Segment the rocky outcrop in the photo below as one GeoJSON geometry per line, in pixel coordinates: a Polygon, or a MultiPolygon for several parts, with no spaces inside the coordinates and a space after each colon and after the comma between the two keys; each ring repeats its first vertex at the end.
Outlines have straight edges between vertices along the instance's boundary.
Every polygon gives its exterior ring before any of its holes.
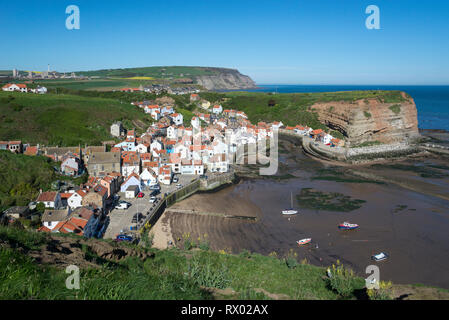
{"type": "Polygon", "coordinates": [[[384,143],[409,142],[414,140],[419,137],[416,105],[411,97],[402,92],[403,101],[399,103],[387,103],[378,99],[363,99],[352,102],[341,101],[335,102],[315,103],[310,108],[318,114],[319,121],[334,129],[339,131],[346,136],[346,142],[353,146],[364,142],[373,141],[378,141],[384,143]]]}
{"type": "Polygon", "coordinates": [[[212,72],[210,75],[201,75],[194,78],[195,83],[200,85],[209,90],[230,90],[249,89],[256,88],[256,84],[249,76],[243,75],[237,70],[233,69],[217,68],[210,68],[212,72]]]}

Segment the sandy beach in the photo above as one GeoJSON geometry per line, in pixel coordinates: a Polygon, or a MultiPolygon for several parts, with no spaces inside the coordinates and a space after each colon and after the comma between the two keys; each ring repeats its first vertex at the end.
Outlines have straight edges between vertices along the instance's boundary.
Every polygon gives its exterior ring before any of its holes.
{"type": "Polygon", "coordinates": [[[164,213],[150,231],[148,236],[153,236],[153,242],[152,247],[159,249],[164,249],[168,248],[170,241],[174,244],[174,241],[171,230],[170,224],[165,214],[164,213]]]}

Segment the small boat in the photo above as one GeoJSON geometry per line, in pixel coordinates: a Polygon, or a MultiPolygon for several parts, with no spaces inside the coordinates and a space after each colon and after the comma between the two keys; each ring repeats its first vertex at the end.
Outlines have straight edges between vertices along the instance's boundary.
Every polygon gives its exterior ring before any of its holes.
{"type": "Polygon", "coordinates": [[[304,245],[310,243],[312,239],[310,238],[307,238],[303,239],[297,241],[298,246],[304,245]]]}
{"type": "Polygon", "coordinates": [[[282,214],[287,215],[293,215],[298,213],[298,211],[293,209],[293,201],[292,192],[291,195],[291,205],[290,209],[284,210],[283,209],[282,214]]]}
{"type": "Polygon", "coordinates": [[[383,252],[380,253],[375,255],[374,254],[371,258],[373,259],[371,260],[380,261],[387,259],[389,256],[389,255],[383,252]]]}
{"type": "Polygon", "coordinates": [[[338,228],[340,229],[347,230],[352,230],[357,228],[360,226],[357,224],[352,224],[348,222],[344,222],[340,224],[339,224],[338,228]]]}

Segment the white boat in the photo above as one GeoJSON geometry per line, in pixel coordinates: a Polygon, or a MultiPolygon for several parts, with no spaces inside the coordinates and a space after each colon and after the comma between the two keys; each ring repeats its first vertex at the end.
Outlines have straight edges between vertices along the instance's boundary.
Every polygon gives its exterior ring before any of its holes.
{"type": "Polygon", "coordinates": [[[357,228],[360,226],[357,224],[352,224],[348,222],[345,222],[341,223],[338,227],[339,229],[348,230],[352,230],[357,228]]]}
{"type": "Polygon", "coordinates": [[[310,243],[312,239],[310,238],[307,238],[303,239],[297,241],[298,246],[304,245],[310,243]]]}
{"type": "Polygon", "coordinates": [[[298,211],[293,209],[293,201],[292,192],[291,194],[291,205],[290,209],[284,210],[283,209],[282,214],[286,215],[290,215],[297,214],[298,212],[298,211]]]}
{"type": "Polygon", "coordinates": [[[386,259],[390,256],[389,255],[383,252],[380,253],[372,256],[372,259],[376,261],[381,261],[386,259]]]}

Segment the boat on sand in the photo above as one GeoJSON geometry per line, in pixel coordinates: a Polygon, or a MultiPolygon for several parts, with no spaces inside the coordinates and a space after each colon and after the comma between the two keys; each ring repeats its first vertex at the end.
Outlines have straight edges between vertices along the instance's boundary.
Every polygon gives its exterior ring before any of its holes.
{"type": "Polygon", "coordinates": [[[291,205],[290,209],[284,210],[282,212],[283,215],[293,215],[298,213],[298,211],[293,209],[293,201],[292,192],[291,194],[291,205]]]}
{"type": "Polygon", "coordinates": [[[348,222],[344,222],[340,224],[339,224],[338,228],[344,230],[351,230],[356,229],[360,226],[357,224],[352,224],[348,222]]]}
{"type": "Polygon", "coordinates": [[[310,243],[312,239],[310,238],[307,238],[303,239],[297,241],[298,246],[300,246],[310,243]]]}

